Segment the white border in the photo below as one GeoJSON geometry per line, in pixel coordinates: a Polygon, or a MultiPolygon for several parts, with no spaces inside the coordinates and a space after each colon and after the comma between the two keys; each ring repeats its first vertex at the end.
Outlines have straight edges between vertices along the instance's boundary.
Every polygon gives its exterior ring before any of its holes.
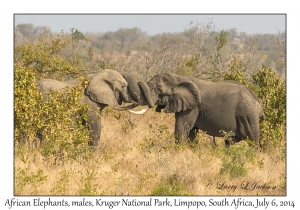
{"type": "MultiPolygon", "coordinates": [[[[299,187],[299,182],[297,178],[299,175],[299,142],[298,138],[299,122],[299,90],[298,86],[299,82],[299,34],[299,14],[296,3],[272,1],[271,0],[263,1],[252,0],[248,2],[234,1],[195,1],[156,1],[112,1],[86,1],[80,2],[60,1],[54,0],[46,2],[42,1],[24,1],[18,0],[2,3],[1,6],[1,23],[0,44],[1,48],[0,52],[1,64],[0,69],[2,81],[0,90],[1,92],[1,117],[0,124],[1,133],[0,162],[1,166],[0,193],[0,207],[4,205],[6,198],[13,198],[13,150],[12,146],[13,126],[13,38],[13,14],[16,13],[118,13],[287,13],[287,88],[288,86],[287,101],[287,122],[288,126],[287,143],[287,156],[288,160],[287,173],[287,197],[269,197],[266,199],[289,200],[294,200],[299,207],[300,204],[296,198],[299,187]]],[[[185,199],[209,199],[208,197],[182,198],[185,199]]],[[[256,197],[245,197],[246,199],[255,201],[256,197]]],[[[71,201],[72,197],[66,197],[66,199],[71,201]]],[[[29,197],[24,197],[24,199],[32,199],[29,197]]],[[[76,196],[76,200],[82,199],[76,196]]],[[[58,209],[49,207],[46,209],[58,209]]],[[[272,206],[267,209],[275,209],[272,206]]],[[[121,209],[132,209],[127,207],[121,209]]],[[[60,197],[55,197],[56,201],[60,197]]],[[[216,197],[216,199],[221,199],[221,197],[216,197]]],[[[224,207],[223,209],[233,209],[224,207]]],[[[22,208],[25,209],[33,209],[31,208],[22,208]]],[[[44,209],[42,208],[33,208],[36,209],[44,209]]]]}

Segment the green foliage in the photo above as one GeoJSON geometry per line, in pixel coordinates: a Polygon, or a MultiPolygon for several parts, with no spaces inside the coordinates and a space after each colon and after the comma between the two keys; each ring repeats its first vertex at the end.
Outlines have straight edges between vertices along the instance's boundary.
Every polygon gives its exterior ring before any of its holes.
{"type": "Polygon", "coordinates": [[[263,158],[257,162],[258,166],[261,170],[264,168],[265,162],[264,164],[264,159],[263,158]]]}
{"type": "MultiPolygon", "coordinates": [[[[14,134],[16,143],[29,143],[34,142],[39,133],[39,138],[42,138],[41,151],[45,157],[52,157],[67,160],[68,158],[77,159],[82,155],[83,158],[88,157],[90,150],[86,147],[89,140],[89,130],[83,123],[87,118],[87,114],[88,106],[83,104],[79,103],[78,98],[82,98],[85,85],[86,85],[86,79],[80,77],[81,85],[73,88],[66,88],[64,93],[52,90],[48,93],[40,93],[35,84],[38,79],[45,76],[53,78],[61,78],[67,74],[74,75],[78,74],[80,67],[80,62],[75,55],[69,58],[65,57],[62,52],[67,49],[71,38],[60,34],[54,37],[49,37],[43,33],[37,40],[33,40],[25,44],[21,45],[15,47],[14,80],[14,134]]],[[[75,31],[74,33],[79,34],[75,31]]]]}
{"type": "Polygon", "coordinates": [[[74,40],[79,41],[77,40],[82,40],[86,39],[86,38],[83,33],[78,30],[74,28],[69,29],[71,30],[71,35],[73,42],[74,40]]]}
{"type": "Polygon", "coordinates": [[[144,173],[139,172],[137,178],[139,180],[136,190],[137,194],[138,193],[142,192],[143,189],[147,184],[151,183],[157,174],[155,173],[156,174],[150,173],[144,173]]]}
{"type": "Polygon", "coordinates": [[[68,190],[70,186],[70,172],[66,170],[62,170],[60,173],[60,176],[58,180],[56,181],[55,182],[52,187],[51,192],[55,194],[53,195],[67,195],[68,190]]]}
{"type": "Polygon", "coordinates": [[[175,173],[174,175],[170,176],[166,181],[159,185],[154,188],[151,194],[151,196],[188,196],[192,194],[188,193],[184,185],[184,184],[179,181],[178,182],[178,178],[175,173]]]}
{"type": "Polygon", "coordinates": [[[192,75],[196,73],[194,72],[197,72],[200,66],[202,61],[201,60],[201,55],[197,53],[192,53],[191,55],[184,59],[186,60],[182,61],[184,62],[184,65],[177,69],[177,70],[173,72],[177,74],[192,75]]]}
{"type": "Polygon", "coordinates": [[[21,45],[15,47],[14,52],[14,56],[15,64],[22,66],[25,68],[29,68],[36,73],[36,77],[40,78],[43,77],[50,77],[58,79],[62,79],[66,75],[73,76],[73,77],[79,74],[83,64],[82,63],[79,55],[75,53],[75,48],[79,41],[79,39],[83,39],[80,31],[74,30],[70,36],[65,34],[62,32],[55,36],[44,33],[38,36],[34,39],[28,42],[21,45]]]}
{"type": "Polygon", "coordinates": [[[76,157],[76,153],[84,147],[87,146],[89,139],[89,131],[82,122],[83,118],[86,122],[87,118],[87,114],[88,106],[79,103],[77,98],[82,97],[83,89],[77,86],[73,88],[67,88],[64,93],[57,91],[51,90],[49,94],[45,94],[47,98],[45,98],[43,102],[37,106],[41,119],[38,125],[43,129],[43,139],[42,143],[43,149],[42,153],[44,156],[55,155],[65,152],[69,153],[65,157],[71,156],[76,157]]]}
{"type": "Polygon", "coordinates": [[[261,69],[257,70],[256,74],[253,75],[254,84],[259,87],[256,92],[261,101],[263,107],[266,120],[261,123],[261,137],[262,139],[261,144],[263,148],[269,150],[276,147],[281,146],[282,141],[285,137],[286,131],[286,85],[284,80],[277,75],[275,71],[263,65],[261,69]]]}
{"type": "Polygon", "coordinates": [[[219,51],[225,46],[226,46],[228,40],[227,39],[227,32],[223,30],[222,30],[219,35],[214,37],[214,38],[216,42],[216,47],[217,51],[219,51]]]}
{"type": "Polygon", "coordinates": [[[99,61],[98,63],[99,69],[115,69],[115,66],[114,65],[109,63],[110,62],[103,61],[99,61]]]}
{"type": "Polygon", "coordinates": [[[133,129],[137,126],[134,122],[135,121],[133,121],[129,119],[122,121],[120,121],[121,125],[121,129],[123,133],[128,133],[129,131],[133,129]]]}
{"type": "Polygon", "coordinates": [[[78,194],[81,196],[95,195],[99,195],[98,190],[97,192],[98,186],[96,183],[98,175],[96,171],[93,169],[87,169],[83,172],[81,172],[81,174],[80,183],[78,183],[79,187],[78,194]]]}
{"type": "Polygon", "coordinates": [[[257,92],[258,97],[261,99],[263,105],[266,118],[270,121],[273,126],[281,125],[285,125],[286,121],[286,88],[285,81],[277,75],[275,71],[263,65],[261,69],[257,70],[256,74],[253,75],[254,85],[258,86],[259,88],[257,92]]]}
{"type": "Polygon", "coordinates": [[[249,146],[246,142],[242,142],[234,145],[229,148],[220,147],[220,151],[223,157],[222,158],[222,165],[220,170],[220,174],[222,175],[227,174],[231,177],[238,177],[247,175],[248,171],[247,167],[246,166],[247,163],[253,163],[255,159],[256,155],[253,146],[249,146]]]}
{"type": "Polygon", "coordinates": [[[126,134],[130,132],[132,130],[137,127],[137,126],[134,121],[135,120],[132,120],[129,114],[125,112],[121,112],[117,111],[114,110],[109,107],[104,110],[103,114],[106,115],[109,113],[110,114],[118,120],[120,125],[121,125],[121,129],[122,133],[126,134]]]}
{"type": "Polygon", "coordinates": [[[39,120],[39,114],[36,109],[38,105],[42,100],[35,84],[36,80],[36,76],[35,72],[29,70],[22,66],[15,64],[14,93],[14,128],[15,140],[19,142],[27,142],[33,141],[38,130],[41,126],[38,125],[39,120]]]}
{"type": "Polygon", "coordinates": [[[46,180],[47,182],[47,175],[44,175],[44,171],[40,169],[38,169],[36,173],[33,172],[29,173],[29,168],[27,167],[28,168],[24,169],[19,168],[14,170],[15,184],[15,190],[16,194],[19,194],[20,193],[27,187],[31,190],[33,194],[37,194],[38,193],[38,189],[46,180]]]}
{"type": "Polygon", "coordinates": [[[234,177],[245,176],[247,175],[247,169],[246,169],[241,165],[239,163],[226,161],[226,163],[225,161],[222,165],[221,171],[220,169],[220,174],[225,174],[225,173],[229,174],[230,177],[234,177]]]}
{"type": "Polygon", "coordinates": [[[247,86],[252,89],[254,88],[251,82],[249,77],[246,72],[241,69],[243,69],[243,65],[241,60],[234,56],[230,61],[229,68],[229,70],[227,71],[222,72],[221,75],[222,80],[232,80],[237,81],[247,86]]]}
{"type": "Polygon", "coordinates": [[[226,33],[223,29],[218,35],[214,36],[215,44],[212,48],[212,52],[210,55],[209,59],[212,66],[209,70],[212,76],[212,79],[215,80],[215,78],[219,78],[220,75],[219,75],[222,69],[223,61],[223,52],[225,47],[227,43],[227,31],[226,33]]]}
{"type": "Polygon", "coordinates": [[[160,124],[154,124],[156,125],[149,124],[150,129],[151,129],[150,134],[151,135],[144,137],[142,143],[141,142],[138,146],[138,148],[144,152],[152,153],[154,151],[158,149],[165,148],[165,149],[174,148],[178,148],[182,146],[180,145],[174,144],[174,139],[169,137],[172,135],[168,129],[168,126],[164,124],[158,125],[160,124]]]}

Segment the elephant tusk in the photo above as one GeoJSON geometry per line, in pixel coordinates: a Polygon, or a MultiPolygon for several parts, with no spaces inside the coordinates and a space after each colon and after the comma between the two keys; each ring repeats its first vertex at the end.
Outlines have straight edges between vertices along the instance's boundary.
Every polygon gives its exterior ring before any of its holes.
{"type": "Polygon", "coordinates": [[[120,111],[126,111],[136,107],[140,105],[138,104],[129,104],[131,105],[120,107],[111,107],[114,109],[120,111]]]}
{"type": "Polygon", "coordinates": [[[146,106],[147,107],[139,111],[129,110],[129,112],[134,114],[141,115],[146,113],[149,109],[149,108],[150,107],[146,106]]]}

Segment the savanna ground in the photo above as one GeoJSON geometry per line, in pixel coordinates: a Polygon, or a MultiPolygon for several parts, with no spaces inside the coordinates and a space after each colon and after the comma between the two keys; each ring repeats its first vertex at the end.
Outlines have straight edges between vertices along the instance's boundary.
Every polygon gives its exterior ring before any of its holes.
{"type": "Polygon", "coordinates": [[[18,33],[22,28],[32,26],[24,24],[15,29],[14,66],[14,195],[21,195],[286,195],[286,96],[285,71],[285,34],[262,36],[250,36],[246,34],[237,34],[236,30],[216,32],[212,28],[212,22],[205,25],[193,25],[181,34],[165,34],[153,37],[142,34],[136,29],[123,29],[113,33],[106,33],[88,41],[83,33],[72,28],[70,33],[53,34],[46,30],[39,34],[32,33],[27,37],[18,33]],[[128,112],[118,112],[106,107],[102,115],[102,131],[99,147],[93,148],[88,146],[89,132],[80,119],[85,116],[87,107],[78,103],[77,97],[82,97],[83,89],[88,82],[83,76],[91,70],[101,70],[105,68],[114,69],[121,73],[133,75],[137,81],[146,80],[160,71],[191,75],[197,78],[213,81],[236,80],[248,86],[258,97],[263,107],[266,118],[261,124],[260,150],[256,149],[249,139],[225,149],[223,138],[218,138],[216,147],[208,136],[200,132],[197,137],[198,143],[187,143],[175,144],[174,133],[174,114],[156,113],[151,109],[143,116],[132,115],[128,112]],[[39,78],[49,78],[62,80],[77,78],[82,82],[80,86],[68,90],[63,94],[53,91],[48,95],[39,93],[35,84],[39,78]],[[120,42],[118,36],[125,31],[133,34],[128,36],[125,42],[120,42]],[[44,139],[40,142],[39,133],[42,128],[44,139]]]}
{"type": "Polygon", "coordinates": [[[174,143],[173,129],[174,125],[174,114],[155,113],[152,109],[143,116],[138,116],[125,112],[113,111],[107,108],[102,118],[102,133],[100,145],[88,160],[80,162],[70,161],[63,162],[43,158],[38,147],[28,152],[27,147],[15,148],[15,195],[22,195],[286,195],[286,163],[282,148],[275,149],[270,153],[256,151],[244,141],[237,144],[228,149],[224,145],[222,137],[217,139],[217,148],[205,134],[199,133],[198,139],[199,143],[194,145],[186,144],[178,145],[174,143]]]}

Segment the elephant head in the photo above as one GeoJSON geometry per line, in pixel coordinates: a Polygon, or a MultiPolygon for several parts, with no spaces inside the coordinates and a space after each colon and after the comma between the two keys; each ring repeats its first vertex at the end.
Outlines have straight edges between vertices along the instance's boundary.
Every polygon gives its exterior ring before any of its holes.
{"type": "MultiPolygon", "coordinates": [[[[149,107],[153,107],[155,103],[157,106],[156,111],[160,112],[162,108],[167,113],[175,113],[188,110],[193,109],[199,105],[201,101],[200,93],[198,87],[192,82],[185,78],[172,73],[163,73],[155,75],[152,79],[146,83],[139,83],[141,89],[144,94],[145,99],[146,103],[149,107]]],[[[142,111],[136,112],[131,110],[129,111],[135,114],[143,114],[148,108],[147,108],[142,111]]]]}
{"type": "Polygon", "coordinates": [[[106,69],[97,74],[93,77],[91,79],[85,91],[85,92],[90,98],[92,100],[98,103],[105,104],[111,106],[116,106],[121,104],[123,99],[126,102],[130,101],[129,100],[129,96],[127,92],[127,88],[128,84],[126,80],[117,72],[112,70],[106,69]]]}
{"type": "Polygon", "coordinates": [[[88,77],[90,80],[88,85],[84,93],[93,101],[99,104],[107,105],[112,107],[118,110],[127,110],[134,107],[144,103],[144,98],[139,86],[135,81],[132,76],[128,75],[120,75],[117,71],[106,69],[99,73],[89,74],[88,77]],[[133,103],[132,105],[125,107],[115,107],[122,104],[122,102],[129,103],[133,103]]]}

